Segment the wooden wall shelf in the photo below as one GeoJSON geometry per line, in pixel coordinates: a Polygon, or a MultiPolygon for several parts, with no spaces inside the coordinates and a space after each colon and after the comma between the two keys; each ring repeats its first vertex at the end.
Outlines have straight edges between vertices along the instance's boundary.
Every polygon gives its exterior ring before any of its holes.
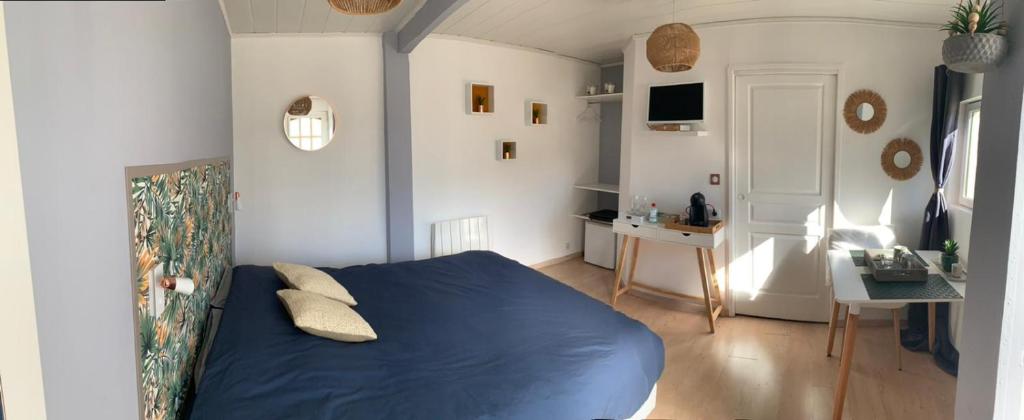
{"type": "Polygon", "coordinates": [[[680,128],[683,124],[662,124],[648,123],[648,128],[654,131],[670,133],[686,136],[696,136],[701,137],[709,135],[709,132],[705,130],[692,130],[681,131],[680,128]]]}
{"type": "Polygon", "coordinates": [[[467,86],[467,112],[472,115],[488,115],[495,113],[495,89],[494,85],[477,82],[470,82],[467,86]]]}
{"type": "Polygon", "coordinates": [[[527,125],[535,126],[548,125],[548,104],[538,101],[527,101],[526,106],[526,113],[527,125]]]}
{"type": "Polygon", "coordinates": [[[517,157],[516,142],[512,140],[498,140],[496,150],[497,148],[497,159],[501,161],[515,160],[517,157]]]}

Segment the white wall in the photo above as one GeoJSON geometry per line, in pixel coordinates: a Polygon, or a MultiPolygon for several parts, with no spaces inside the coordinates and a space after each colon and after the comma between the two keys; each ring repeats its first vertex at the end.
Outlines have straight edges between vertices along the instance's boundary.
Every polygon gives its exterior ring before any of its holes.
{"type": "Polygon", "coordinates": [[[572,212],[594,209],[597,194],[572,190],[573,183],[597,182],[598,120],[577,120],[587,104],[574,98],[586,84],[600,82],[600,68],[595,65],[531,50],[432,35],[411,54],[415,228],[415,250],[417,259],[430,257],[430,226],[433,222],[466,216],[485,215],[489,217],[493,250],[526,264],[532,264],[581,251],[582,223],[569,217],[572,212]],[[487,116],[467,115],[466,110],[466,85],[470,80],[495,84],[496,114],[487,116]],[[526,102],[530,98],[549,103],[549,125],[536,127],[527,126],[526,102]],[[518,159],[513,161],[497,161],[495,145],[496,139],[516,139],[518,159]]]}
{"type": "MultiPolygon", "coordinates": [[[[211,0],[183,0],[164,2],[10,2],[4,4],[33,285],[48,417],[55,419],[88,418],[119,420],[139,417],[130,254],[125,167],[231,156],[230,40],[219,5],[211,0]]],[[[3,336],[4,347],[19,338],[3,336]]]]}
{"type": "Polygon", "coordinates": [[[12,419],[45,419],[46,415],[42,372],[41,367],[24,205],[9,68],[6,30],[3,18],[3,7],[0,5],[0,197],[5,197],[0,202],[0,277],[0,336],[4,338],[4,345],[0,345],[0,417],[5,416],[12,419]]]}
{"type": "Polygon", "coordinates": [[[234,142],[235,188],[242,194],[243,210],[236,213],[236,257],[239,264],[270,264],[278,260],[324,266],[339,266],[384,261],[386,257],[383,78],[381,38],[375,35],[236,37],[232,40],[232,75],[235,131],[234,142]],[[336,115],[336,133],[331,144],[316,152],[304,152],[292,146],[283,135],[282,121],[284,112],[292,101],[303,95],[318,95],[331,103],[336,115]]]}
{"type": "MultiPolygon", "coordinates": [[[[701,57],[693,70],[676,74],[655,72],[646,59],[646,36],[635,37],[625,51],[626,95],[623,114],[623,191],[619,208],[629,208],[632,194],[646,195],[664,211],[681,212],[693,192],[702,191],[723,215],[727,209],[725,189],[729,182],[726,163],[727,125],[727,74],[729,65],[780,63],[813,63],[836,64],[842,66],[838,96],[840,109],[848,94],[863,88],[878,91],[888,104],[888,118],[879,131],[866,136],[851,131],[841,118],[837,116],[839,160],[836,165],[838,180],[836,225],[895,223],[899,242],[913,246],[919,239],[923,211],[933,189],[926,161],[919,175],[905,183],[892,180],[880,168],[879,157],[889,139],[906,136],[917,141],[927,159],[930,123],[933,67],[940,63],[939,48],[943,35],[931,28],[905,28],[861,23],[761,22],[696,28],[701,38],[701,57]],[[648,130],[645,124],[648,85],[685,82],[702,81],[706,83],[706,124],[709,137],[683,137],[648,130]],[[723,174],[722,186],[708,186],[709,173],[723,174]]],[[[696,258],[679,258],[678,248],[652,244],[647,247],[636,276],[656,286],[698,295],[696,258]],[[694,273],[692,282],[681,284],[679,273],[694,273]]],[[[717,250],[718,261],[725,261],[726,245],[717,250]]]]}

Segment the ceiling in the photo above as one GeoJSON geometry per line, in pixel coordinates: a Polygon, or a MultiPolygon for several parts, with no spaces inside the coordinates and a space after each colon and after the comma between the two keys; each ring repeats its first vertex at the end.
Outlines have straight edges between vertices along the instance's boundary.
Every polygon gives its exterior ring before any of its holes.
{"type": "Polygon", "coordinates": [[[425,0],[404,0],[394,9],[385,14],[372,16],[352,16],[333,11],[325,0],[221,0],[232,34],[261,33],[317,33],[366,32],[377,33],[389,31],[399,27],[421,7],[425,0]]]}
{"type": "MultiPolygon", "coordinates": [[[[437,28],[435,32],[539,49],[598,63],[621,61],[621,50],[631,36],[650,32],[655,26],[675,20],[700,25],[749,20],[791,18],[849,19],[915,25],[936,26],[944,21],[950,8],[958,0],[469,0],[437,28]]],[[[221,0],[233,34],[258,33],[301,33],[380,32],[398,29],[421,7],[425,0],[407,0],[387,14],[369,17],[348,16],[332,11],[325,0],[221,0]]]]}

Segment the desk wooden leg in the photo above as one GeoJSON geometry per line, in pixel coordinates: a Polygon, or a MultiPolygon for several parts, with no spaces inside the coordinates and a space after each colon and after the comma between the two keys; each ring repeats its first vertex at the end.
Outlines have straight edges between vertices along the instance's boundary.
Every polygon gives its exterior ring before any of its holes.
{"type": "Polygon", "coordinates": [[[625,256],[626,254],[630,236],[624,235],[620,249],[618,261],[616,265],[616,269],[615,278],[611,294],[610,302],[613,308],[616,304],[622,276],[624,269],[625,256]]]}
{"type": "Polygon", "coordinates": [[[929,352],[934,352],[935,336],[935,327],[936,307],[936,303],[932,302],[927,303],[928,327],[928,344],[929,352]]]}
{"type": "Polygon", "coordinates": [[[844,406],[850,370],[852,366],[854,353],[854,345],[858,326],[859,314],[854,313],[847,315],[846,322],[842,354],[839,373],[834,395],[832,420],[841,420],[844,406]]]}
{"type": "Polygon", "coordinates": [[[707,258],[709,267],[712,290],[712,297],[718,301],[718,305],[722,308],[721,311],[725,311],[724,302],[717,277],[717,271],[713,249],[706,251],[707,258]]]}
{"type": "Polygon", "coordinates": [[[636,237],[633,240],[633,249],[631,258],[630,269],[628,280],[628,284],[626,286],[627,289],[629,289],[635,279],[635,275],[639,253],[640,238],[636,237]]]}
{"type": "Polygon", "coordinates": [[[714,310],[709,292],[709,282],[706,264],[705,251],[703,248],[696,248],[698,263],[701,279],[706,313],[709,324],[710,333],[715,334],[715,321],[714,310]]]}
{"type": "Polygon", "coordinates": [[[834,300],[831,313],[828,330],[827,357],[831,357],[831,354],[834,346],[834,342],[837,325],[838,321],[838,317],[840,310],[840,303],[834,300]]]}

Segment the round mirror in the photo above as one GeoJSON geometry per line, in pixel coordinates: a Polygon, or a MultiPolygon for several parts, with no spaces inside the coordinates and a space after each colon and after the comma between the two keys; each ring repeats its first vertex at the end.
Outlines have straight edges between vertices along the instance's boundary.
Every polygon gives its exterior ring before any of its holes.
{"type": "Polygon", "coordinates": [[[335,117],[332,107],[325,99],[315,96],[305,96],[294,101],[285,112],[283,126],[284,132],[289,142],[298,149],[305,151],[315,151],[324,148],[332,141],[335,130],[335,117]]]}
{"type": "Polygon", "coordinates": [[[844,119],[849,127],[856,132],[863,134],[867,134],[872,133],[878,130],[886,120],[887,112],[887,107],[885,102],[879,94],[873,91],[862,89],[851,94],[847,99],[844,105],[843,112],[844,119]]]}
{"type": "Polygon", "coordinates": [[[861,103],[857,108],[856,113],[857,117],[862,121],[869,121],[873,118],[874,114],[874,108],[871,104],[867,103],[861,103]]]}
{"type": "Polygon", "coordinates": [[[881,163],[884,171],[892,178],[896,180],[907,180],[914,177],[922,167],[923,159],[922,151],[916,142],[910,139],[904,138],[898,138],[889,142],[884,149],[881,156],[881,163]]]}
{"type": "Polygon", "coordinates": [[[910,153],[904,150],[900,150],[894,155],[893,159],[893,163],[896,167],[900,169],[904,169],[910,166],[912,159],[910,153]]]}

